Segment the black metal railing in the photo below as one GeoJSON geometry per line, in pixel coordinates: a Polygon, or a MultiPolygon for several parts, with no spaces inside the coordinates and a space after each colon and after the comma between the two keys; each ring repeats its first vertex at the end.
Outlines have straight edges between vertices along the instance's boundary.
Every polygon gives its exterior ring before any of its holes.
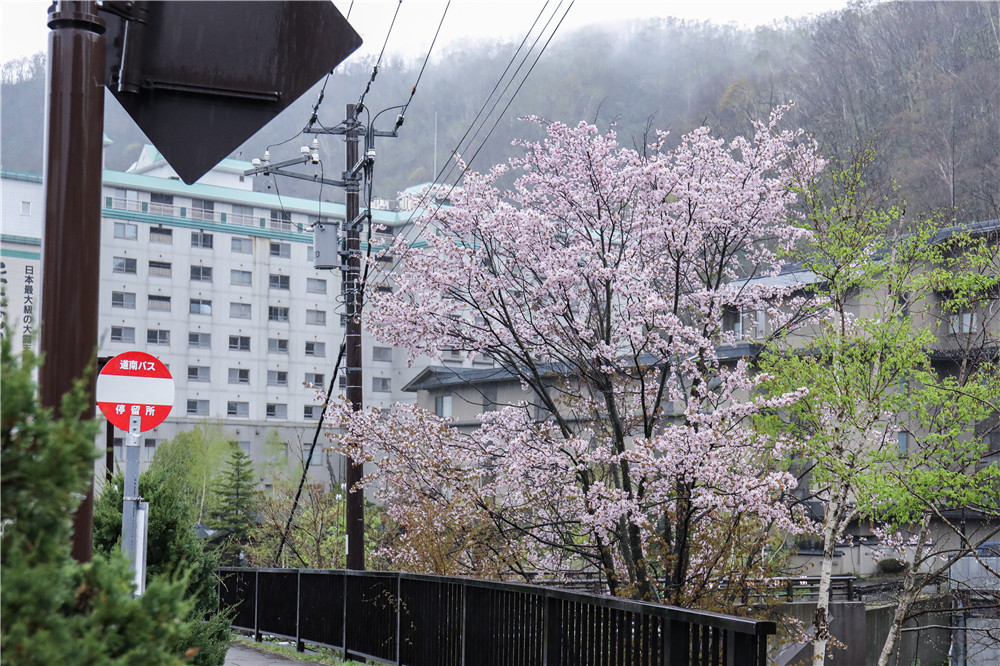
{"type": "Polygon", "coordinates": [[[775,623],[531,585],[401,573],[312,570],[224,568],[220,570],[220,598],[222,606],[236,608],[232,627],[253,632],[257,641],[265,634],[292,639],[300,650],[307,643],[343,650],[345,659],[362,658],[393,664],[417,666],[765,666],[767,636],[775,633],[775,623]]]}

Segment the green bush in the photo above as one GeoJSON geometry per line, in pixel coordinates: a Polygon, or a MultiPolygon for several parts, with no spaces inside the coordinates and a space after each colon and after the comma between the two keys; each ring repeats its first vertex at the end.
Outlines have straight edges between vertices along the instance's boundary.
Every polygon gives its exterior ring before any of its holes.
{"type": "Polygon", "coordinates": [[[880,573],[887,574],[895,574],[902,573],[905,568],[905,563],[897,558],[886,558],[878,561],[877,566],[880,573]]]}
{"type": "Polygon", "coordinates": [[[185,580],[154,580],[141,598],[134,598],[127,562],[117,552],[107,559],[100,557],[82,565],[70,557],[72,513],[87,490],[93,471],[95,422],[88,420],[92,408],[81,382],[63,398],[58,414],[39,405],[32,373],[38,364],[30,350],[19,359],[13,357],[6,336],[0,345],[2,408],[2,442],[0,446],[0,512],[3,528],[0,544],[0,663],[23,665],[81,664],[135,666],[159,666],[185,663],[185,637],[202,630],[189,620],[195,604],[185,598],[185,580]]]}
{"type": "MultiPolygon", "coordinates": [[[[186,597],[194,604],[187,617],[188,627],[180,641],[184,647],[198,651],[191,663],[201,666],[222,665],[230,643],[230,618],[228,614],[215,614],[218,604],[216,571],[218,567],[218,554],[196,535],[194,528],[197,509],[180,480],[170,470],[154,466],[139,477],[139,493],[149,504],[147,563],[147,581],[166,580],[184,580],[186,597]]],[[[120,550],[123,477],[119,474],[108,484],[95,504],[94,536],[95,550],[110,556],[120,550]]]]}

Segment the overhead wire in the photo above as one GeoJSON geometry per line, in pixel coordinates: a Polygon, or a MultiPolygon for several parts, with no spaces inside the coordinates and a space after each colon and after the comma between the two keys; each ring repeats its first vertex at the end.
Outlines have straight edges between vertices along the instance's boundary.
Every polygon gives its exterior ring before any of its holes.
{"type": "MultiPolygon", "coordinates": [[[[481,123],[480,118],[515,63],[545,12],[550,3],[546,2],[535,19],[477,114],[460,139],[453,153],[459,156],[461,147],[478,123],[478,128],[472,135],[470,142],[474,140],[486,122],[485,117],[481,123]]],[[[486,118],[493,113],[503,96],[509,89],[521,69],[563,4],[561,0],[549,17],[499,95],[487,114],[486,118]]],[[[559,29],[576,0],[571,0],[540,51],[505,106],[503,112],[508,109],[559,29]]],[[[450,160],[451,164],[442,166],[434,180],[416,203],[406,223],[410,223],[429,197],[444,180],[448,178],[457,165],[455,160],[450,160]]],[[[376,287],[388,281],[390,275],[394,273],[405,256],[405,252],[398,255],[391,267],[380,275],[379,280],[374,283],[376,287]]],[[[469,161],[464,163],[467,169],[493,133],[502,118],[502,114],[494,123],[489,132],[469,161]]],[[[408,247],[412,247],[423,235],[425,229],[420,229],[416,237],[409,241],[408,247]]],[[[434,205],[434,209],[440,209],[443,199],[434,205]]],[[[461,178],[461,174],[451,187],[452,191],[461,178]]]]}
{"type": "Polygon", "coordinates": [[[274,566],[279,566],[281,557],[301,495],[312,461],[319,436],[322,430],[326,411],[332,397],[334,388],[346,347],[346,333],[345,338],[341,343],[333,374],[331,378],[327,392],[326,399],[323,404],[312,442],[306,460],[304,461],[302,473],[286,525],[282,533],[279,545],[274,560],[274,566]]]}
{"type": "Polygon", "coordinates": [[[424,59],[416,80],[413,86],[409,97],[404,105],[397,121],[396,128],[397,130],[401,125],[407,109],[414,96],[438,37],[445,18],[450,7],[451,0],[449,0],[443,12],[436,31],[424,59]]]}
{"type": "Polygon", "coordinates": [[[364,100],[377,76],[382,59],[402,4],[402,0],[398,0],[397,6],[388,30],[380,53],[373,68],[370,78],[358,101],[357,106],[360,110],[364,108],[364,100]]]}

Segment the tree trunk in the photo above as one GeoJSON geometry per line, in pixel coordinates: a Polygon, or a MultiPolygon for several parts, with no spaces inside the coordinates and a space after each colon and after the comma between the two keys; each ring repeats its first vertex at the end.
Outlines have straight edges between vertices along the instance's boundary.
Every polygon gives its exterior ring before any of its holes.
{"type": "Polygon", "coordinates": [[[833,559],[842,521],[847,491],[847,486],[841,486],[831,498],[823,528],[823,556],[821,564],[817,603],[813,624],[814,629],[812,642],[813,648],[812,666],[824,666],[826,653],[830,637],[829,624],[830,591],[833,559]]]}
{"type": "Polygon", "coordinates": [[[928,536],[930,515],[925,513],[922,520],[918,541],[915,546],[915,552],[907,566],[904,582],[891,627],[880,654],[877,666],[887,666],[895,650],[901,635],[901,631],[910,609],[919,594],[922,585],[917,582],[917,568],[923,557],[923,550],[928,536]]]}

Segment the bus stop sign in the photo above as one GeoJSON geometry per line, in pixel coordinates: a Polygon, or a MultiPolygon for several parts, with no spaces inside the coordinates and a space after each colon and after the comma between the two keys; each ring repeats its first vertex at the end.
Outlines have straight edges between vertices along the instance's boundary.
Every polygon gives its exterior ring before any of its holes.
{"type": "Polygon", "coordinates": [[[98,376],[96,386],[96,402],[107,419],[116,427],[126,432],[130,431],[130,418],[138,415],[141,419],[140,432],[152,430],[166,419],[173,406],[175,391],[174,382],[168,368],[156,357],[140,351],[131,351],[117,355],[107,362],[98,376]]]}

